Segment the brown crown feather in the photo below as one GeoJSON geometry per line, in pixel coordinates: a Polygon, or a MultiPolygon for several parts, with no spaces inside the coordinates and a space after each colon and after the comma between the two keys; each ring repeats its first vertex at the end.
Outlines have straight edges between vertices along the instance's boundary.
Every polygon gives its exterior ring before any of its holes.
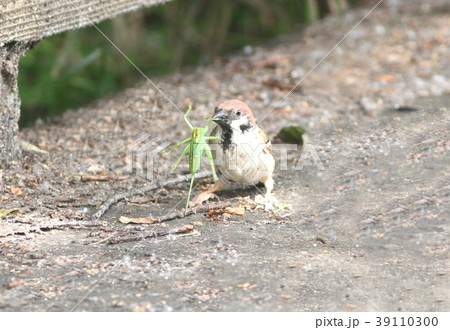
{"type": "Polygon", "coordinates": [[[242,101],[235,99],[231,99],[233,100],[229,100],[221,102],[217,107],[222,110],[235,110],[240,109],[243,113],[247,114],[248,117],[251,123],[256,124],[256,122],[251,110],[247,104],[242,101]]]}

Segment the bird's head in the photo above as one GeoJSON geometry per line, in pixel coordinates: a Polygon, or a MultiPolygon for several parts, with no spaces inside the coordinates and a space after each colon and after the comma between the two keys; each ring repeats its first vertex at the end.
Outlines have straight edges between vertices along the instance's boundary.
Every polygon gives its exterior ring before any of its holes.
{"type": "Polygon", "coordinates": [[[229,127],[233,129],[239,129],[243,132],[247,129],[249,129],[254,126],[256,126],[256,123],[250,108],[247,104],[239,100],[234,99],[222,102],[215,108],[215,112],[213,116],[212,120],[222,127],[229,127]]]}

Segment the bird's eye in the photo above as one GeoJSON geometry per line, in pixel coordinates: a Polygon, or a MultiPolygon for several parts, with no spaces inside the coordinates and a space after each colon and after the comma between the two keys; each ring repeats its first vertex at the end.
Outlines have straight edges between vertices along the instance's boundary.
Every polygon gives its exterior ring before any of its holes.
{"type": "Polygon", "coordinates": [[[241,110],[239,109],[237,110],[235,111],[237,112],[235,112],[237,116],[240,116],[241,114],[241,110]]]}

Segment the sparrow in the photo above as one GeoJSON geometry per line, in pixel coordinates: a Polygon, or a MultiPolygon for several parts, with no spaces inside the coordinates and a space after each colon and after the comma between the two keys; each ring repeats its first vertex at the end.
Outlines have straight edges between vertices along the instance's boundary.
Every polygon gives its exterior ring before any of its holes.
{"type": "Polygon", "coordinates": [[[222,102],[215,109],[212,119],[217,125],[209,135],[217,138],[215,139],[207,140],[212,151],[213,160],[217,173],[219,179],[215,182],[214,186],[200,194],[194,204],[197,205],[210,198],[215,197],[214,192],[223,190],[226,186],[228,182],[235,182],[245,184],[256,184],[260,182],[264,183],[266,191],[265,198],[269,200],[273,200],[271,193],[274,185],[273,176],[275,162],[272,152],[271,143],[265,133],[258,125],[248,105],[240,100],[233,99],[222,102]]]}

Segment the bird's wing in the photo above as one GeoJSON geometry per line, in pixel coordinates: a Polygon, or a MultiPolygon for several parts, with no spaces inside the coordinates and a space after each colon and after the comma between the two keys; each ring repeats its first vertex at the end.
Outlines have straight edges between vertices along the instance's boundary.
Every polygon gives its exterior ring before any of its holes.
{"type": "Polygon", "coordinates": [[[261,129],[260,130],[260,135],[262,138],[265,144],[264,152],[268,153],[272,153],[272,150],[271,143],[266,133],[261,129]]]}

